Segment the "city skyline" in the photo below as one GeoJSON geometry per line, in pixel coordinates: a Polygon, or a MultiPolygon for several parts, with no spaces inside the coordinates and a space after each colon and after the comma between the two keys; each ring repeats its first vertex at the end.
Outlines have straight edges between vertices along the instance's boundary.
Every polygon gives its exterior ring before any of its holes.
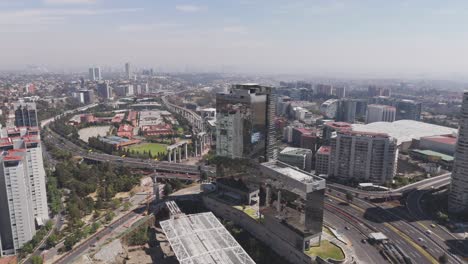
{"type": "Polygon", "coordinates": [[[46,0],[24,1],[0,0],[0,31],[4,37],[0,47],[4,52],[0,69],[18,68],[30,64],[45,65],[53,69],[83,68],[89,65],[123,65],[127,60],[136,65],[161,66],[168,70],[196,69],[206,71],[285,73],[362,75],[377,76],[399,75],[408,76],[456,76],[466,73],[468,57],[463,52],[468,41],[468,37],[463,33],[468,5],[460,1],[441,2],[433,1],[397,1],[377,3],[365,1],[242,1],[238,3],[228,3],[211,1],[156,3],[152,1],[134,1],[78,0],[46,0]]]}

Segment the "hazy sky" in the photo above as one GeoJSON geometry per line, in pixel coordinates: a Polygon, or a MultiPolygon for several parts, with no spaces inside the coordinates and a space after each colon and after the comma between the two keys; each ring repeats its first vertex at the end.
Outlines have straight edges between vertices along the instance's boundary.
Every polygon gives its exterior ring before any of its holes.
{"type": "Polygon", "coordinates": [[[417,0],[413,1],[383,0],[305,0],[301,1],[287,0],[201,0],[194,1],[150,0],[0,0],[0,68],[18,67],[27,64],[38,64],[56,67],[86,67],[90,65],[121,65],[128,60],[134,65],[184,69],[185,65],[220,71],[222,64],[240,71],[323,73],[427,74],[449,75],[454,74],[468,74],[468,1],[417,0]]]}

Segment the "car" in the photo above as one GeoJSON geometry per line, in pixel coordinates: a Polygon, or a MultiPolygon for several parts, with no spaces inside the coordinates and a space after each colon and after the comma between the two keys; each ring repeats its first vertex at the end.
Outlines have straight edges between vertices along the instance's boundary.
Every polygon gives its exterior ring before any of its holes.
{"type": "Polygon", "coordinates": [[[416,239],[420,242],[423,242],[424,240],[424,239],[420,237],[421,238],[416,239]]]}
{"type": "Polygon", "coordinates": [[[424,232],[428,235],[431,235],[433,233],[429,230],[427,230],[424,232]]]}
{"type": "Polygon", "coordinates": [[[424,249],[425,249],[429,248],[425,245],[420,246],[424,249]]]}
{"type": "Polygon", "coordinates": [[[346,231],[347,230],[349,230],[351,229],[347,226],[345,226],[346,231]]]}
{"type": "Polygon", "coordinates": [[[429,225],[433,228],[436,228],[436,225],[434,224],[429,225]]]}
{"type": "Polygon", "coordinates": [[[361,243],[366,244],[366,239],[362,239],[361,242],[361,243]]]}
{"type": "Polygon", "coordinates": [[[332,199],[328,199],[328,202],[333,202],[333,200],[332,199]]]}

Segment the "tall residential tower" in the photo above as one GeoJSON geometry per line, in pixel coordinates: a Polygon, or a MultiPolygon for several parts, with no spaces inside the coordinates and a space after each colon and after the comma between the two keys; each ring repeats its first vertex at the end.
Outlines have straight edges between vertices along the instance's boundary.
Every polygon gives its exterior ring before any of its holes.
{"type": "Polygon", "coordinates": [[[37,128],[20,129],[14,128],[9,128],[7,132],[12,137],[0,138],[0,247],[0,256],[14,254],[28,241],[32,239],[36,231],[35,227],[43,225],[49,218],[45,181],[45,172],[43,163],[41,146],[37,128]]]}

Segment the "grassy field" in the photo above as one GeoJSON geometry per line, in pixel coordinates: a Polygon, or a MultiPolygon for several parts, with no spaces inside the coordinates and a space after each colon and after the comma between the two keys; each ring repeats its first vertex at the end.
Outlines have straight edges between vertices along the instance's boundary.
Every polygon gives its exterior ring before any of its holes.
{"type": "Polygon", "coordinates": [[[341,260],[345,258],[344,254],[340,248],[331,243],[327,240],[322,240],[320,246],[316,247],[312,247],[307,251],[305,251],[306,254],[314,256],[319,256],[324,259],[327,260],[325,259],[331,258],[337,260],[341,260]]]}
{"type": "Polygon", "coordinates": [[[167,145],[163,144],[155,143],[142,143],[144,144],[140,144],[129,147],[127,148],[129,149],[139,153],[143,153],[144,151],[149,152],[150,150],[152,154],[155,155],[158,153],[166,153],[166,149],[167,145]]]}

